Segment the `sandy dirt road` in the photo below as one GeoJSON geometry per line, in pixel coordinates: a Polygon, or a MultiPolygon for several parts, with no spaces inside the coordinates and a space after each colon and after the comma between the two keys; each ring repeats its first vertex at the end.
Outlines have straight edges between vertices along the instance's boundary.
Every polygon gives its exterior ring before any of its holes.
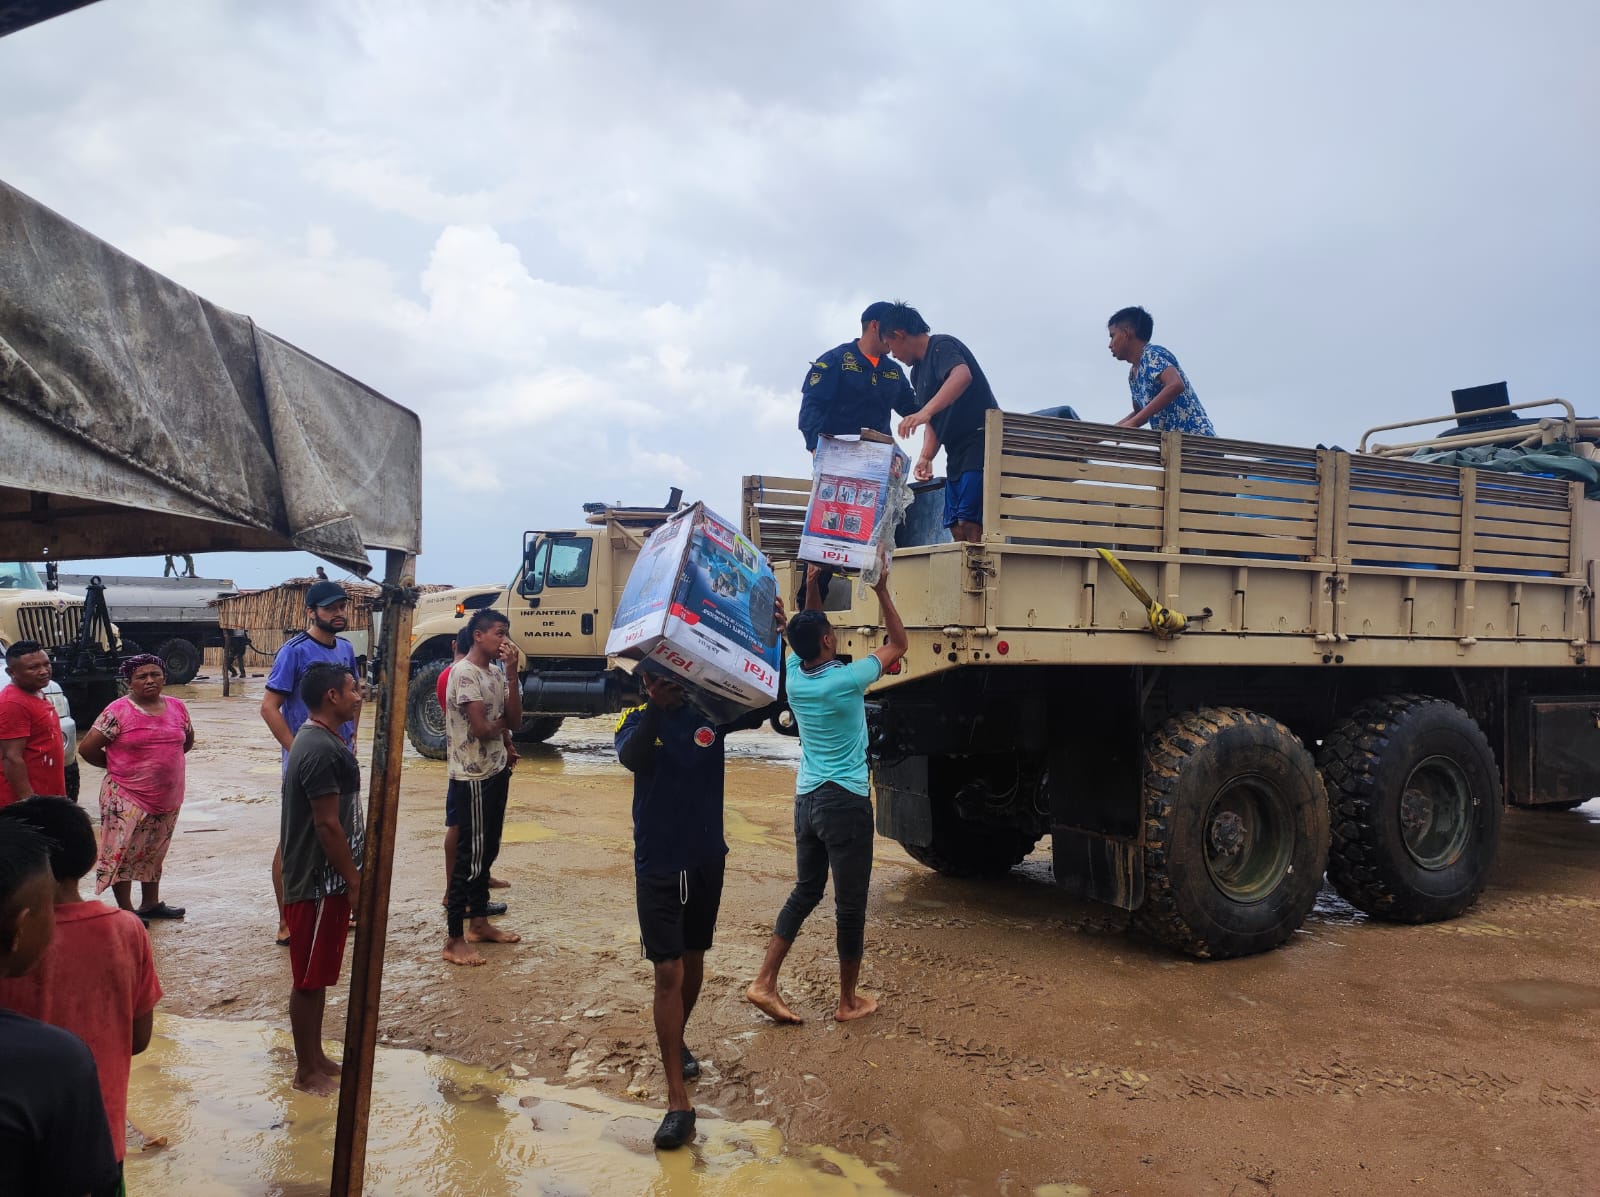
{"type": "MultiPolygon", "coordinates": [[[[1067,900],[1051,885],[1047,842],[1004,881],[980,884],[942,879],[879,840],[862,984],[882,998],[880,1014],[846,1028],[828,1019],[836,979],[830,896],[790,956],[786,991],[807,1025],[774,1027],[741,999],[792,878],[792,742],[763,731],[730,740],[727,825],[731,853],[719,935],[688,1041],[707,1064],[694,1093],[702,1113],[772,1120],[792,1141],[833,1145],[880,1166],[895,1189],[914,1194],[1318,1194],[1600,1194],[1600,1177],[1600,802],[1573,814],[1508,813],[1500,861],[1485,899],[1462,920],[1420,929],[1370,924],[1327,891],[1305,930],[1280,952],[1228,963],[1192,963],[1126,933],[1121,913],[1067,900]]],[[[488,946],[490,965],[469,971],[441,963],[443,764],[406,757],[381,1037],[387,1042],[652,1102],[663,1092],[649,1028],[649,968],[640,958],[632,898],[629,778],[610,754],[610,720],[568,722],[551,746],[529,753],[516,771],[499,874],[512,881],[504,925],[524,934],[519,947],[488,946]]],[[[260,680],[227,700],[213,684],[174,689],[191,703],[198,731],[185,807],[162,896],[189,909],[187,922],[156,925],[152,933],[172,1015],[284,1020],[288,953],[274,945],[268,867],[276,837],[278,756],[257,716],[260,680]]],[[[343,991],[330,998],[329,1036],[342,1030],[343,991]]],[[[94,811],[98,773],[85,767],[84,802],[94,811]]]]}

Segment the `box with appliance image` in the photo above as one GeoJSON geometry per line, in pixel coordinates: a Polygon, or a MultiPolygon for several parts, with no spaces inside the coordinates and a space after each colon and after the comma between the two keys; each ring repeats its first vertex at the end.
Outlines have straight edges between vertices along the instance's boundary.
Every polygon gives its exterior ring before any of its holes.
{"type": "Polygon", "coordinates": [[[880,543],[892,544],[892,524],[898,520],[899,510],[890,506],[893,497],[905,487],[910,459],[892,442],[882,443],[864,438],[858,441],[821,436],[815,455],[813,482],[797,556],[800,561],[854,571],[867,569],[875,563],[880,543]]]}
{"type": "Polygon", "coordinates": [[[773,571],[765,556],[730,524],[698,502],[656,529],[644,544],[625,585],[605,648],[608,654],[636,660],[644,670],[669,674],[686,685],[690,698],[717,722],[727,722],[776,698],[781,660],[781,644],[773,615],[777,590],[773,571]]]}

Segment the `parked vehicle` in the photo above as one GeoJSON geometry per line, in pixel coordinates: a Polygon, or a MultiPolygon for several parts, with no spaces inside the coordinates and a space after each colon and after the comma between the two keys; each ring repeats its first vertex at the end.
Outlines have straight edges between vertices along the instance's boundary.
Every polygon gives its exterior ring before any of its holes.
{"type": "MultiPolygon", "coordinates": [[[[164,659],[169,684],[178,685],[192,681],[202,668],[204,648],[224,645],[214,600],[238,592],[231,579],[175,577],[148,577],[100,575],[110,613],[124,641],[124,652],[150,652],[164,659]]],[[[59,574],[59,584],[69,592],[87,588],[95,575],[59,574]]]]}
{"type": "MultiPolygon", "coordinates": [[[[1172,948],[1201,957],[1235,957],[1279,946],[1304,922],[1326,874],[1343,897],[1376,918],[1421,923],[1460,915],[1483,889],[1498,846],[1503,803],[1564,810],[1600,793],[1600,616],[1600,507],[1577,482],[1321,448],[1301,449],[992,411],[987,428],[981,544],[903,542],[893,557],[893,590],[911,640],[905,659],[871,691],[872,766],[879,830],[933,870],[964,877],[1004,874],[1050,834],[1055,877],[1064,890],[1134,911],[1136,925],[1172,948]]],[[[745,532],[770,558],[793,558],[809,482],[758,475],[745,480],[745,532]]],[[[875,599],[836,584],[829,597],[844,656],[870,652],[884,637],[875,599]]],[[[943,501],[937,486],[917,494],[917,508],[943,501]]],[[[915,506],[905,529],[928,529],[915,506]]]]}

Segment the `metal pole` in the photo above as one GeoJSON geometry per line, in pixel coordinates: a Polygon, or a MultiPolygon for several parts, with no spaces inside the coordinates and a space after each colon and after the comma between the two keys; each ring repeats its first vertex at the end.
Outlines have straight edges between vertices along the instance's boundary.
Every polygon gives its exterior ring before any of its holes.
{"type": "Polygon", "coordinates": [[[366,848],[361,877],[357,930],[355,935],[330,1193],[332,1197],[360,1197],[364,1190],[364,1171],[373,1068],[379,1013],[393,860],[398,814],[405,710],[408,689],[411,633],[415,600],[415,557],[400,551],[387,552],[381,635],[382,671],[375,724],[366,831],[366,848]]]}

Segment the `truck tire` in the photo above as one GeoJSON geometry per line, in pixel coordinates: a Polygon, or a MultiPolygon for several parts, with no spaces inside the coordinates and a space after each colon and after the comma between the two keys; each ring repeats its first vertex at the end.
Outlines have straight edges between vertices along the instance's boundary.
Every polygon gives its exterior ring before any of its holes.
{"type": "Polygon", "coordinates": [[[451,665],[448,660],[438,660],[422,665],[411,679],[406,707],[406,728],[408,737],[414,749],[423,757],[436,760],[446,760],[447,752],[444,713],[437,696],[437,685],[440,674],[451,665]]]}
{"type": "Polygon", "coordinates": [[[1236,708],[1204,708],[1174,716],[1151,736],[1145,753],[1144,832],[1145,900],[1134,916],[1135,926],[1163,944],[1198,958],[1225,959],[1263,952],[1281,945],[1303,924],[1320,888],[1328,851],[1328,805],[1323,783],[1310,753],[1286,727],[1263,714],[1236,708]]]}
{"type": "Polygon", "coordinates": [[[66,797],[74,803],[78,803],[81,790],[81,774],[79,765],[77,761],[73,761],[65,766],[65,781],[66,797]]]}
{"type": "Polygon", "coordinates": [[[173,638],[163,642],[155,652],[165,663],[167,685],[182,685],[191,682],[199,672],[203,661],[201,650],[190,641],[182,638],[173,638]]]}
{"type": "Polygon", "coordinates": [[[513,741],[519,744],[540,744],[546,742],[557,732],[564,722],[564,716],[549,716],[527,715],[523,720],[521,727],[513,737],[513,741]]]}
{"type": "Polygon", "coordinates": [[[1031,852],[1038,841],[1038,836],[1015,828],[991,828],[962,819],[953,812],[935,806],[933,814],[933,843],[925,846],[897,841],[913,859],[943,875],[958,878],[996,878],[1005,876],[1031,852]]]}
{"type": "Polygon", "coordinates": [[[1397,695],[1364,702],[1324,741],[1319,762],[1330,797],[1332,820],[1328,876],[1342,897],[1372,917],[1416,924],[1447,919],[1464,912],[1480,895],[1497,850],[1502,814],[1498,768],[1486,736],[1467,712],[1445,700],[1419,695],[1397,695]]]}

